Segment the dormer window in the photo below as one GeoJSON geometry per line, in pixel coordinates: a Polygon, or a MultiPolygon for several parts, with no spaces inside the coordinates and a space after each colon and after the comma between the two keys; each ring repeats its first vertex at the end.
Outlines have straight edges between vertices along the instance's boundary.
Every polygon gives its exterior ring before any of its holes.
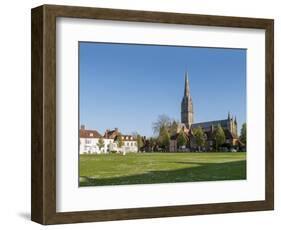
{"type": "Polygon", "coordinates": [[[93,133],[90,133],[91,138],[93,135],[93,133]]]}

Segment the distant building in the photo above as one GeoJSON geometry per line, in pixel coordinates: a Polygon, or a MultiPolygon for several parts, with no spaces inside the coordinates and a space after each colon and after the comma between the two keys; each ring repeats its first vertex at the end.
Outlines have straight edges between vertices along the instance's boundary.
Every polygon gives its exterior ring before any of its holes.
{"type": "Polygon", "coordinates": [[[123,135],[119,132],[117,128],[113,130],[106,130],[105,134],[102,136],[98,131],[94,130],[86,130],[84,125],[82,125],[79,131],[80,141],[79,145],[80,151],[79,149],[80,154],[97,154],[113,152],[122,152],[120,153],[137,152],[138,150],[137,142],[135,139],[132,135],[123,135]],[[123,144],[122,147],[118,147],[117,138],[120,135],[123,144]],[[99,145],[99,140],[103,140],[104,145],[101,148],[99,145]]]}
{"type": "Polygon", "coordinates": [[[224,131],[226,140],[222,147],[228,148],[236,148],[244,144],[239,141],[237,130],[237,122],[236,118],[231,117],[229,112],[226,119],[210,121],[197,123],[194,123],[194,112],[192,99],[190,91],[189,82],[187,73],[185,73],[185,80],[184,93],[183,98],[181,104],[181,123],[177,126],[179,126],[178,131],[175,135],[171,136],[170,145],[170,151],[177,151],[179,146],[176,145],[178,136],[179,130],[183,130],[186,136],[188,144],[186,145],[186,149],[192,150],[197,149],[195,138],[193,134],[195,129],[201,127],[204,132],[206,140],[205,139],[206,144],[203,149],[208,151],[213,150],[214,144],[214,130],[220,125],[224,131]]]}
{"type": "Polygon", "coordinates": [[[117,128],[113,129],[115,130],[106,130],[104,137],[106,139],[111,139],[114,141],[110,144],[109,149],[109,151],[123,152],[127,153],[128,152],[137,152],[138,150],[137,142],[135,138],[131,135],[125,135],[121,134],[117,128]],[[117,136],[120,135],[123,143],[123,146],[120,148],[118,147],[117,136]]]}
{"type": "Polygon", "coordinates": [[[109,147],[114,141],[113,139],[105,138],[97,131],[95,130],[86,130],[84,125],[82,125],[80,131],[79,130],[80,148],[80,154],[85,153],[89,154],[94,153],[98,154],[102,153],[106,153],[109,152],[109,147]],[[102,139],[104,143],[104,147],[99,148],[98,143],[100,138],[101,139],[102,139]]]}
{"type": "MultiPolygon", "coordinates": [[[[185,151],[187,150],[188,146],[188,144],[185,146],[178,146],[178,144],[179,132],[171,136],[170,140],[170,144],[169,151],[172,152],[176,152],[180,150],[185,151]]],[[[190,135],[188,135],[188,132],[183,132],[183,134],[184,134],[187,141],[187,143],[191,142],[190,141],[190,135]]]]}

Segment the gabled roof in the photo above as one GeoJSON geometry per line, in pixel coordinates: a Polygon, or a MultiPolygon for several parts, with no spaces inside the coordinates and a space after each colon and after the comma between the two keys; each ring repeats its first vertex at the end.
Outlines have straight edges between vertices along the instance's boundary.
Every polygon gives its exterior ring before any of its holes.
{"type": "Polygon", "coordinates": [[[102,138],[102,136],[98,131],[94,130],[90,130],[80,129],[80,138],[102,138]]]}
{"type": "Polygon", "coordinates": [[[104,135],[105,138],[114,139],[117,137],[115,136],[122,134],[117,130],[119,129],[115,129],[113,130],[106,130],[105,134],[104,135]]]}
{"type": "Polygon", "coordinates": [[[123,141],[135,141],[135,138],[131,135],[125,135],[121,134],[117,128],[113,129],[115,130],[106,130],[105,135],[104,133],[104,138],[111,139],[116,139],[118,135],[121,135],[123,141]]]}

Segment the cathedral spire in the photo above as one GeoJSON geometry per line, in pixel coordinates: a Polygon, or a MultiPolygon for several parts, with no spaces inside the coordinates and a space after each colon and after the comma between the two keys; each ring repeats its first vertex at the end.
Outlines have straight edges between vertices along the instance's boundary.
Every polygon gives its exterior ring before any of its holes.
{"type": "Polygon", "coordinates": [[[181,122],[185,124],[188,129],[190,128],[194,121],[194,116],[192,99],[190,94],[190,90],[189,85],[188,74],[186,70],[185,75],[185,82],[184,93],[181,105],[181,122]]]}
{"type": "Polygon", "coordinates": [[[190,96],[189,83],[187,70],[185,73],[185,83],[184,96],[188,96],[186,97],[190,96]]]}

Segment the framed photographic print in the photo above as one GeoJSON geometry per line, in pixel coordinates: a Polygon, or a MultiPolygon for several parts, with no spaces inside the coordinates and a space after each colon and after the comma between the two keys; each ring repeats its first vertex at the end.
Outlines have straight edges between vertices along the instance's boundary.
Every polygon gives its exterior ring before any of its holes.
{"type": "Polygon", "coordinates": [[[132,219],[220,213],[267,210],[274,209],[274,83],[273,66],[274,62],[273,19],[264,19],[139,11],[51,5],[43,5],[32,10],[32,211],[31,219],[42,224],[52,224],[132,219]]]}

